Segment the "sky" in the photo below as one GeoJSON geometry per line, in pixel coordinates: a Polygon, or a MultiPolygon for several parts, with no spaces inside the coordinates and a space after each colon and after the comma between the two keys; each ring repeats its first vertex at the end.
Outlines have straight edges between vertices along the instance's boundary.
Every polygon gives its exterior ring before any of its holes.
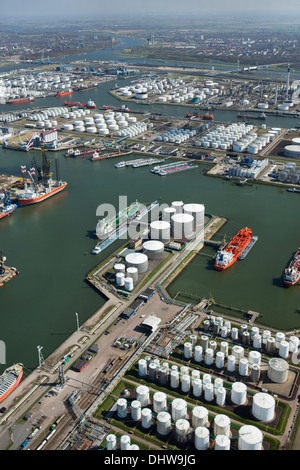
{"type": "Polygon", "coordinates": [[[68,18],[78,16],[85,17],[89,16],[98,17],[116,14],[130,16],[134,15],[133,20],[137,15],[150,14],[199,14],[199,16],[210,14],[228,13],[231,14],[247,14],[250,12],[259,16],[262,14],[272,14],[278,11],[284,12],[288,15],[298,11],[300,16],[300,5],[299,0],[253,0],[213,0],[209,1],[205,0],[190,0],[186,1],[178,0],[46,0],[19,0],[7,1],[1,1],[1,20],[8,18],[30,18],[43,17],[47,19],[51,17],[59,19],[64,17],[68,18]]]}

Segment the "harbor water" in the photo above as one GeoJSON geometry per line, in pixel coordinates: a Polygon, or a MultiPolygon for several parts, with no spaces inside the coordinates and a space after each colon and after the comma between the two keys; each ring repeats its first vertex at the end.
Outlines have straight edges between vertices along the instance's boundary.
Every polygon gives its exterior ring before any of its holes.
{"type": "MultiPolygon", "coordinates": [[[[89,254],[96,243],[92,236],[97,223],[96,210],[100,203],[112,203],[118,208],[118,195],[126,195],[129,203],[138,200],[146,204],[159,198],[161,202],[170,204],[174,199],[205,204],[207,213],[224,216],[230,219],[216,238],[231,237],[242,227],[250,226],[259,239],[247,257],[224,272],[214,272],[212,259],[198,254],[191,263],[170,286],[170,292],[173,297],[178,291],[213,297],[217,302],[263,313],[262,322],[283,329],[300,327],[300,292],[298,286],[288,289],[283,287],[283,271],[293,254],[299,247],[300,221],[298,214],[300,201],[298,195],[273,187],[258,185],[240,187],[222,179],[205,176],[203,172],[206,167],[200,163],[196,169],[159,178],[150,172],[150,167],[116,169],[113,165],[125,157],[95,162],[84,159],[65,158],[63,152],[49,153],[48,157],[54,162],[55,157],[59,158],[62,176],[68,183],[68,189],[39,205],[19,208],[10,216],[0,222],[0,248],[4,250],[8,265],[16,267],[21,274],[0,289],[1,308],[0,323],[1,339],[6,345],[6,364],[21,362],[29,369],[38,366],[37,345],[43,346],[44,359],[76,329],[76,311],[81,324],[105,303],[105,299],[85,282],[86,273],[123,242],[119,241],[97,256],[89,254]]],[[[27,164],[28,168],[33,155],[40,162],[40,152],[18,152],[0,148],[0,173],[20,175],[20,164],[27,164]]],[[[108,92],[115,82],[106,82],[95,89],[73,95],[74,101],[93,99],[99,107],[110,104],[121,105],[108,92]]],[[[182,107],[155,105],[154,111],[182,118],[189,108],[182,107]]],[[[296,119],[267,117],[267,124],[276,127],[294,127],[296,119]]],[[[216,120],[225,121],[229,120],[236,121],[236,114],[232,111],[214,112],[216,120]]],[[[42,106],[59,106],[59,99],[54,97],[41,100],[42,106]]],[[[150,111],[151,106],[130,105],[131,110],[150,111]]],[[[204,248],[211,256],[215,253],[213,249],[204,248]]],[[[1,373],[6,365],[1,365],[1,373]]]]}

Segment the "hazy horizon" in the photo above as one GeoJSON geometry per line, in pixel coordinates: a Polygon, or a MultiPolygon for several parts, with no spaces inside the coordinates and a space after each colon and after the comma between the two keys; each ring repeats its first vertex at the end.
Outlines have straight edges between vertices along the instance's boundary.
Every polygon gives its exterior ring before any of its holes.
{"type": "Polygon", "coordinates": [[[15,0],[11,3],[7,2],[1,5],[1,22],[6,19],[9,20],[16,20],[41,18],[45,20],[74,19],[100,18],[109,16],[118,18],[122,16],[127,19],[134,14],[133,21],[137,16],[156,15],[154,16],[164,15],[177,16],[182,15],[187,16],[199,15],[199,19],[208,16],[225,15],[240,16],[252,14],[258,18],[268,16],[273,18],[280,15],[280,19],[284,16],[295,20],[295,14],[300,14],[299,2],[296,0],[287,0],[283,3],[278,0],[266,0],[262,2],[258,0],[254,0],[246,4],[236,0],[229,0],[225,2],[221,0],[215,0],[209,3],[202,0],[189,0],[186,4],[180,0],[151,0],[151,2],[146,2],[139,0],[128,0],[125,2],[121,0],[89,0],[88,4],[80,0],[66,0],[60,1],[56,0],[48,1],[27,0],[26,2],[19,0],[15,0]]]}

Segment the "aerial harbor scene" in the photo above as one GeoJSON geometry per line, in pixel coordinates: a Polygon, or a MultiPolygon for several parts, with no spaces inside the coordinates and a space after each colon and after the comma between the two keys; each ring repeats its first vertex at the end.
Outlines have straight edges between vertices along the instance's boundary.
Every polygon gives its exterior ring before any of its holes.
{"type": "Polygon", "coordinates": [[[145,2],[92,1],[86,6],[76,0],[46,5],[33,0],[26,5],[19,1],[3,6],[0,29],[0,450],[98,450],[104,464],[197,465],[204,450],[300,451],[300,163],[300,7],[291,0],[263,5],[256,0],[245,6],[234,0],[207,2],[191,0],[188,6],[172,0],[145,2]]]}

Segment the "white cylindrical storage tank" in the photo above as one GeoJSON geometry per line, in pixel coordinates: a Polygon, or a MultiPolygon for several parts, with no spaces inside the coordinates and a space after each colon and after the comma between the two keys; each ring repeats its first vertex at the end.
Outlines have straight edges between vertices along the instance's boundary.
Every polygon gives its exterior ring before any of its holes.
{"type": "Polygon", "coordinates": [[[141,419],[141,405],[140,401],[136,400],[133,400],[131,403],[131,418],[135,421],[137,421],[141,419]]]}
{"type": "Polygon", "coordinates": [[[128,278],[131,277],[134,283],[138,281],[138,269],[135,267],[128,267],[126,271],[126,275],[128,278]]]}
{"type": "Polygon", "coordinates": [[[272,396],[267,393],[260,392],[255,394],[253,398],[252,411],[253,416],[260,421],[270,421],[274,418],[275,412],[275,400],[272,396]]]}
{"type": "Polygon", "coordinates": [[[253,338],[253,347],[256,349],[261,349],[262,345],[262,336],[259,334],[255,334],[253,338]]]}
{"type": "Polygon", "coordinates": [[[148,259],[162,259],[164,252],[164,244],[162,241],[156,240],[149,240],[145,242],[142,244],[144,252],[148,257],[148,259]]]}
{"type": "MultiPolygon", "coordinates": [[[[159,221],[161,220],[157,220],[150,223],[150,235],[152,240],[158,240],[164,243],[170,241],[171,231],[171,223],[165,220],[159,221]]],[[[162,250],[162,248],[160,245],[159,249],[162,250]]]]}
{"type": "Polygon", "coordinates": [[[117,273],[116,274],[116,285],[119,286],[124,286],[124,283],[125,277],[124,273],[119,272],[117,273]]]}
{"type": "Polygon", "coordinates": [[[182,213],[183,211],[184,204],[183,201],[174,201],[171,203],[171,207],[175,210],[176,213],[182,213]]]}
{"type": "Polygon", "coordinates": [[[194,351],[194,356],[195,362],[201,362],[202,360],[202,356],[203,350],[202,346],[198,345],[196,345],[194,351]]]}
{"type": "Polygon", "coordinates": [[[247,399],[247,388],[245,384],[241,382],[236,382],[232,384],[231,396],[231,400],[234,404],[239,405],[244,405],[247,399]]]}
{"type": "Polygon", "coordinates": [[[231,337],[233,340],[237,340],[238,338],[238,329],[235,327],[233,327],[231,331],[231,337]]]}
{"type": "Polygon", "coordinates": [[[292,353],[296,352],[298,350],[299,346],[299,338],[295,336],[291,336],[289,339],[289,352],[292,353]]]}
{"type": "Polygon", "coordinates": [[[223,352],[219,351],[216,354],[216,358],[215,363],[217,368],[220,369],[224,367],[225,356],[223,352]]]}
{"type": "Polygon", "coordinates": [[[230,372],[234,372],[235,370],[236,364],[236,360],[235,356],[231,355],[229,355],[227,361],[227,371],[230,372]]]}
{"type": "Polygon", "coordinates": [[[190,214],[182,213],[177,213],[171,217],[173,229],[174,239],[182,240],[185,239],[189,239],[194,234],[193,230],[194,218],[190,214]]]}
{"type": "Polygon", "coordinates": [[[185,204],[183,208],[183,211],[188,214],[189,214],[194,217],[194,229],[199,229],[204,226],[205,206],[201,204],[196,204],[192,203],[190,204],[185,204]]]}
{"type": "Polygon", "coordinates": [[[186,442],[188,435],[188,434],[190,427],[189,421],[185,419],[178,419],[175,424],[175,426],[176,440],[181,443],[182,443],[186,442]]]}
{"type": "Polygon", "coordinates": [[[171,430],[171,416],[168,412],[164,411],[160,412],[159,412],[157,416],[157,431],[160,435],[164,436],[169,434],[171,430]]]}
{"type": "Polygon", "coordinates": [[[215,450],[230,450],[230,444],[231,442],[228,436],[219,434],[220,435],[216,436],[215,443],[215,450]]]}
{"type": "Polygon", "coordinates": [[[158,413],[162,411],[166,411],[167,409],[167,397],[165,393],[163,392],[155,392],[153,396],[153,409],[155,413],[158,413]]]}
{"type": "Polygon", "coordinates": [[[181,391],[184,393],[188,393],[190,391],[190,387],[191,383],[190,376],[188,375],[183,375],[181,379],[181,391]]]}
{"type": "Polygon", "coordinates": [[[187,359],[191,359],[192,357],[193,348],[191,343],[187,342],[185,343],[184,344],[184,358],[187,359]]]}
{"type": "Polygon", "coordinates": [[[228,334],[228,331],[226,326],[222,326],[221,329],[220,333],[222,338],[227,338],[228,334]]]}
{"type": "Polygon", "coordinates": [[[141,422],[142,426],[144,429],[148,429],[151,427],[152,423],[152,413],[151,409],[147,408],[143,408],[141,412],[141,418],[142,418],[141,422]]]}
{"type": "Polygon", "coordinates": [[[239,361],[243,356],[244,358],[244,348],[240,346],[233,346],[232,351],[232,355],[239,361]]]}
{"type": "Polygon", "coordinates": [[[157,364],[153,363],[150,363],[148,368],[149,372],[149,378],[151,381],[155,381],[157,377],[157,371],[158,369],[157,364]]]}
{"type": "Polygon", "coordinates": [[[219,387],[223,387],[223,379],[218,377],[214,380],[214,392],[215,396],[217,394],[217,390],[219,387]]]}
{"type": "Polygon", "coordinates": [[[212,383],[207,383],[204,390],[204,396],[205,400],[210,402],[211,401],[214,399],[214,387],[212,383]]]}
{"type": "Polygon", "coordinates": [[[262,338],[262,342],[265,346],[267,342],[267,339],[271,336],[271,332],[268,330],[264,330],[263,333],[262,338]]]}
{"type": "Polygon", "coordinates": [[[119,418],[126,418],[127,416],[127,400],[124,398],[119,398],[117,401],[117,413],[119,418]]]}
{"type": "Polygon", "coordinates": [[[148,269],[148,256],[143,253],[131,253],[127,255],[126,254],[125,260],[127,267],[134,267],[138,269],[139,274],[141,274],[145,273],[148,269]]]}
{"type": "Polygon", "coordinates": [[[163,209],[162,218],[164,221],[171,222],[171,218],[176,212],[175,208],[171,207],[166,207],[168,208],[163,209]]]}
{"type": "Polygon", "coordinates": [[[195,379],[193,382],[193,395],[196,397],[200,397],[202,392],[202,380],[200,379],[195,379]]]}
{"type": "Polygon", "coordinates": [[[220,434],[225,435],[229,437],[230,433],[230,426],[231,422],[229,417],[226,415],[220,414],[215,416],[213,424],[214,434],[216,436],[220,434]]]}
{"type": "Polygon", "coordinates": [[[211,365],[213,364],[214,356],[214,352],[211,348],[207,348],[205,352],[205,364],[207,365],[211,365]]]}
{"type": "Polygon", "coordinates": [[[282,332],[277,332],[275,336],[275,345],[278,350],[280,346],[280,344],[281,342],[285,340],[285,334],[282,332]]]}
{"type": "Polygon", "coordinates": [[[171,413],[172,419],[176,421],[177,420],[183,418],[181,419],[186,419],[187,413],[187,403],[185,400],[178,398],[177,398],[173,400],[171,406],[171,413]]]}
{"type": "Polygon", "coordinates": [[[195,429],[195,442],[194,442],[196,450],[207,450],[209,446],[209,432],[208,428],[200,426],[195,429]]]}
{"type": "Polygon", "coordinates": [[[287,341],[283,341],[280,343],[279,352],[279,356],[282,358],[288,358],[289,354],[289,343],[287,341]]]}
{"type": "Polygon", "coordinates": [[[127,291],[132,291],[134,287],[133,283],[133,279],[130,277],[125,277],[124,280],[124,289],[127,291]]]}
{"type": "Polygon", "coordinates": [[[192,424],[194,428],[198,427],[199,426],[205,427],[208,426],[208,411],[205,407],[201,406],[197,406],[193,408],[192,413],[192,424]]]}
{"type": "Polygon", "coordinates": [[[112,434],[108,434],[106,437],[107,444],[106,449],[109,450],[117,450],[117,440],[116,435],[112,434]]]}
{"type": "Polygon", "coordinates": [[[262,432],[256,427],[251,425],[244,425],[239,429],[238,448],[240,450],[247,450],[245,451],[252,450],[256,451],[258,450],[262,450],[263,436],[262,432]]]}
{"type": "Polygon", "coordinates": [[[202,379],[203,385],[204,390],[206,386],[206,385],[212,382],[212,378],[210,374],[205,373],[205,375],[204,373],[202,379]]]}
{"type": "Polygon", "coordinates": [[[170,384],[171,388],[177,388],[179,386],[180,380],[180,376],[178,371],[173,370],[170,375],[170,384]]]}
{"type": "Polygon", "coordinates": [[[200,379],[200,371],[196,370],[192,370],[192,375],[191,373],[192,381],[194,381],[196,379],[200,379]]]}
{"type": "Polygon", "coordinates": [[[249,361],[245,358],[241,358],[239,364],[239,374],[242,376],[247,376],[249,372],[249,361]]]}
{"type": "Polygon", "coordinates": [[[224,341],[223,340],[220,344],[220,352],[221,352],[225,355],[227,356],[228,354],[228,342],[224,341]]]}
{"type": "Polygon", "coordinates": [[[139,375],[142,377],[147,375],[147,361],[144,359],[140,359],[138,362],[138,367],[139,375]]]}
{"type": "Polygon", "coordinates": [[[140,401],[142,407],[147,406],[150,402],[150,394],[149,389],[147,386],[143,385],[139,385],[136,390],[136,400],[140,401]]]}
{"type": "Polygon", "coordinates": [[[121,450],[130,450],[131,444],[131,440],[130,436],[126,435],[122,435],[120,439],[121,450]]]}
{"type": "Polygon", "coordinates": [[[224,406],[226,402],[226,389],[223,387],[219,387],[217,390],[216,403],[217,401],[218,406],[224,406]]]}
{"type": "Polygon", "coordinates": [[[202,335],[201,338],[201,345],[204,350],[206,350],[208,346],[208,337],[206,335],[202,335]]]}
{"type": "Polygon", "coordinates": [[[256,364],[260,365],[261,361],[261,353],[257,352],[259,351],[255,351],[251,350],[248,357],[250,365],[251,364],[256,364]]]}
{"type": "Polygon", "coordinates": [[[287,381],[288,377],[289,366],[288,362],[283,359],[279,358],[271,358],[268,365],[268,370],[267,374],[269,379],[273,382],[278,383],[284,383],[287,381]]]}

